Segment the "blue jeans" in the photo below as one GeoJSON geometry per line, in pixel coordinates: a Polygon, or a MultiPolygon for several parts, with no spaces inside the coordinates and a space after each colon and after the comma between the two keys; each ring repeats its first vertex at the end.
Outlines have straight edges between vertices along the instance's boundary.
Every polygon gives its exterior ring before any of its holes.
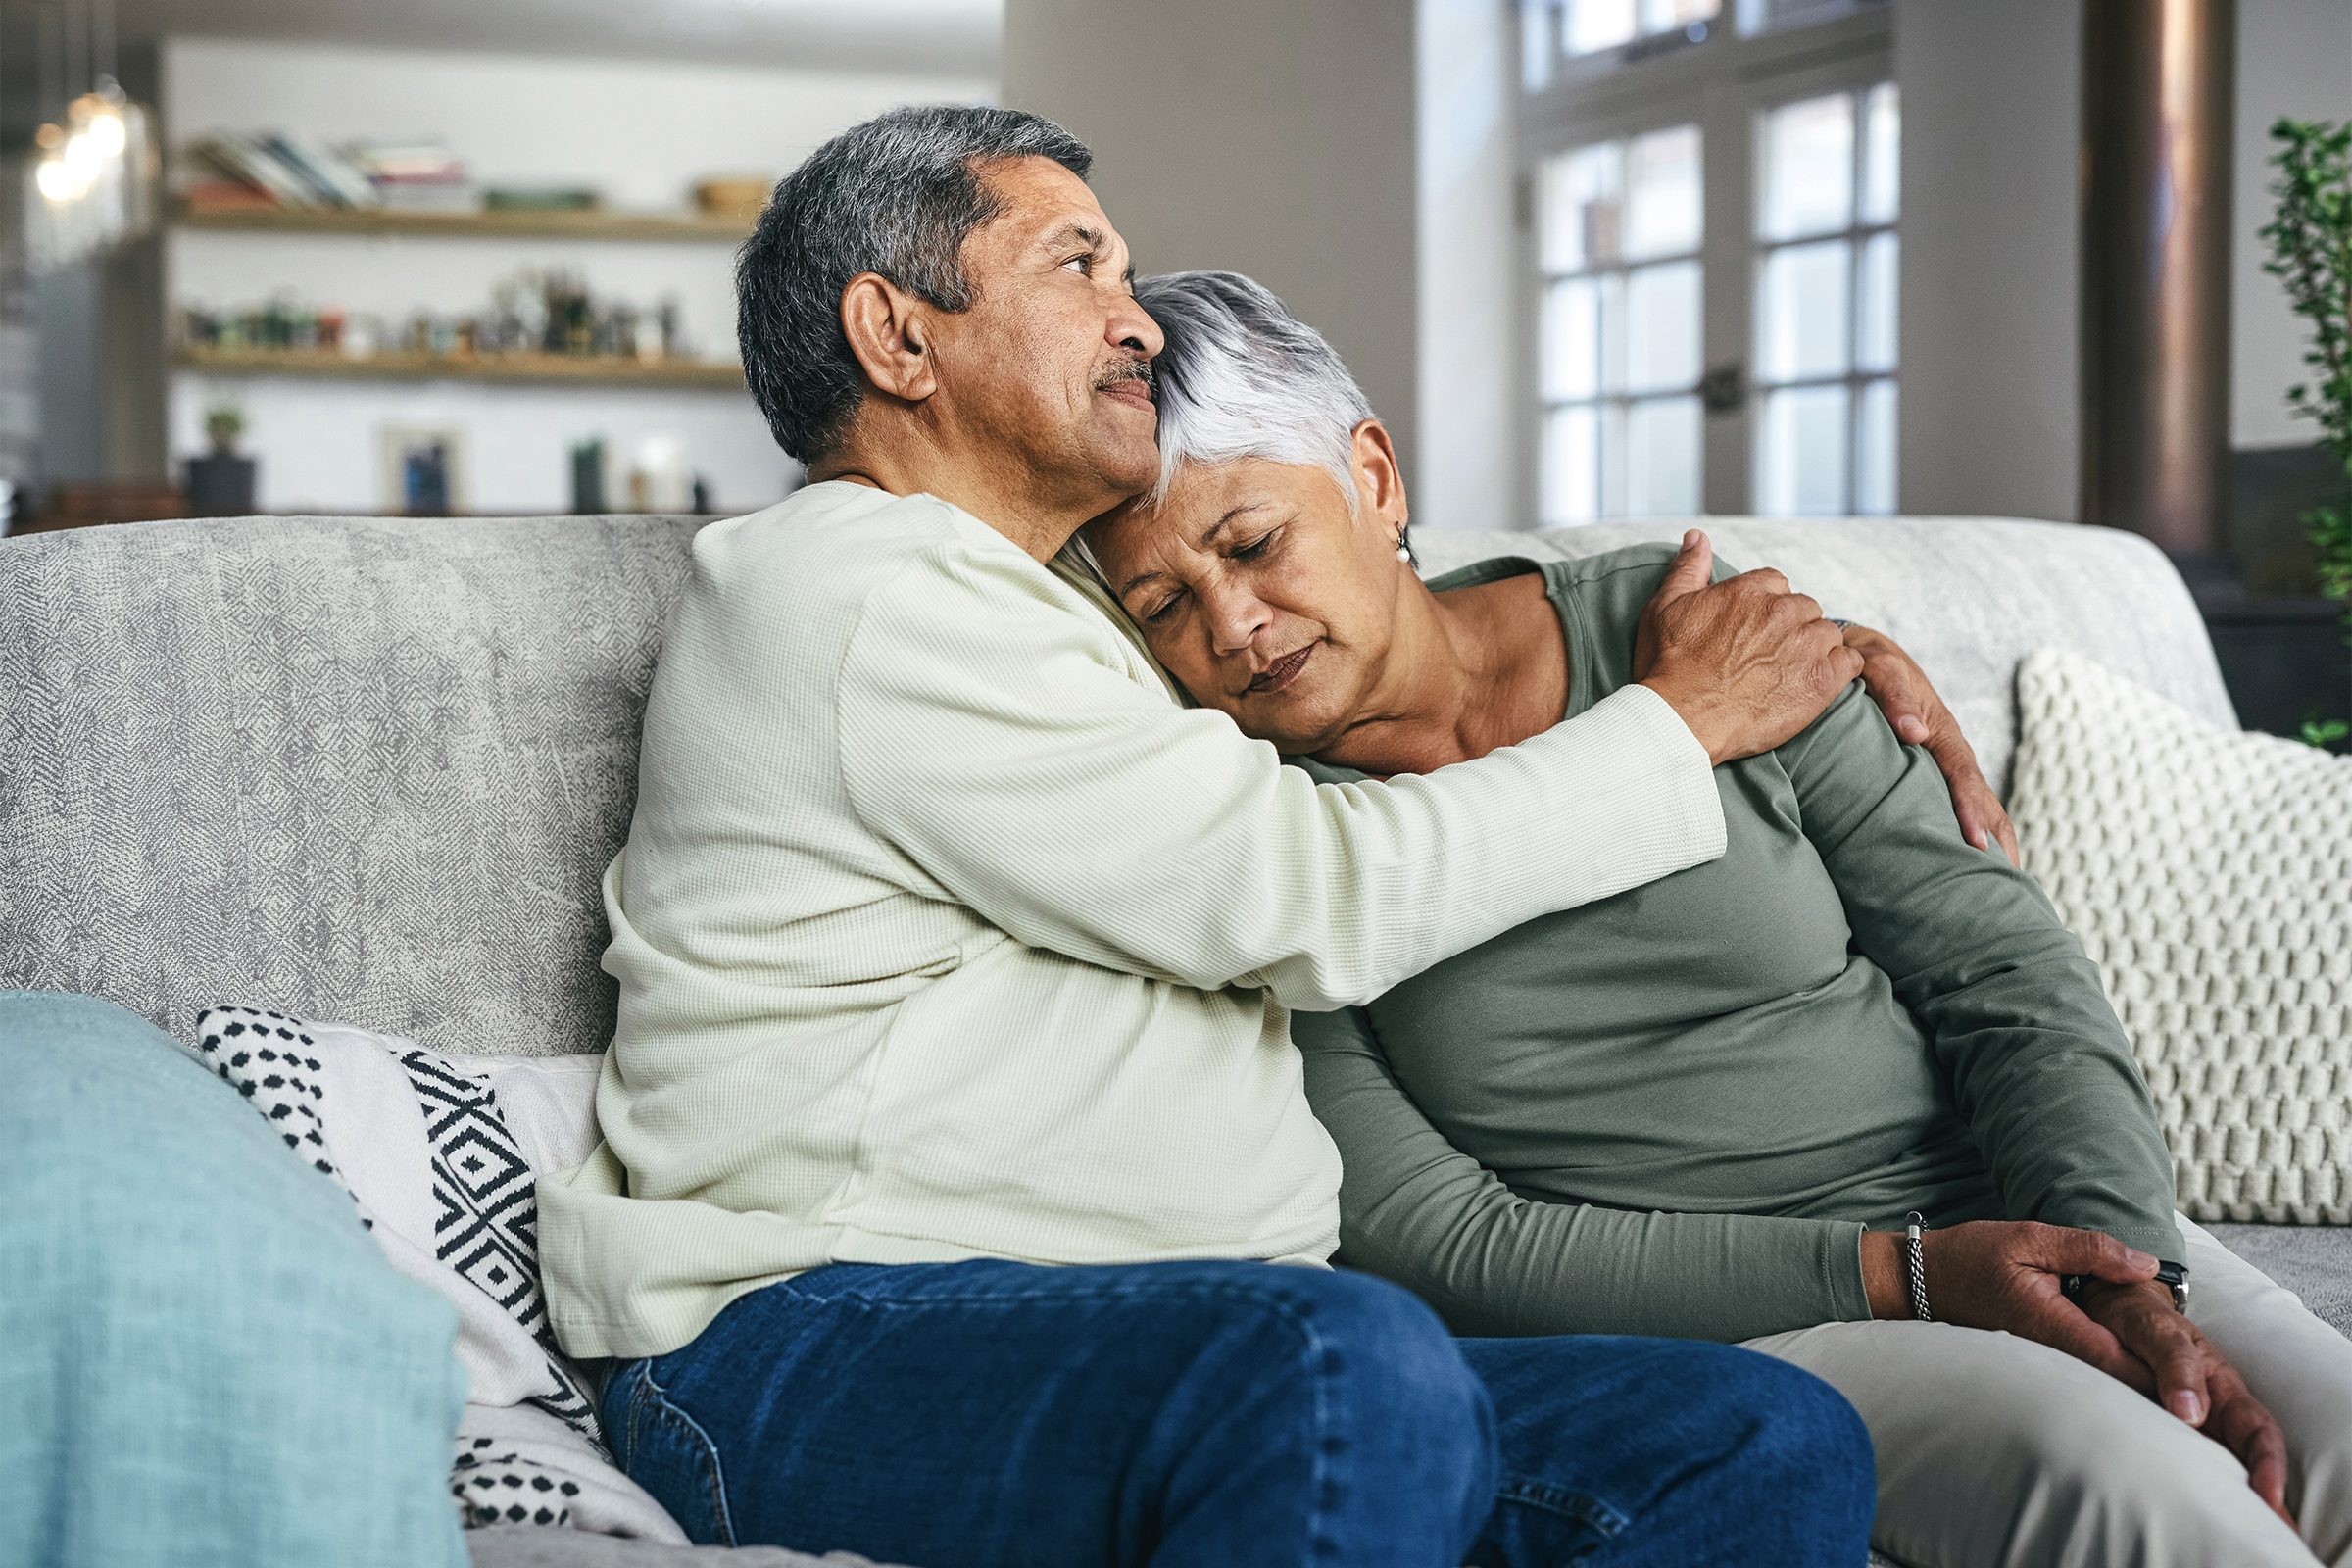
{"type": "Polygon", "coordinates": [[[850,1551],[921,1568],[1221,1568],[1326,1563],[1355,1568],[1530,1567],[1575,1560],[1656,1567],[1860,1568],[1875,1497],[1873,1454],[1861,1420],[1830,1386],[1782,1362],[1725,1346],[1618,1337],[1455,1340],[1413,1295],[1364,1274],[1247,1261],[1054,1268],[987,1259],[941,1265],[832,1264],[738,1298],[683,1349],[615,1364],[603,1393],[604,1425],[623,1468],[666,1506],[696,1542],[850,1551]]]}

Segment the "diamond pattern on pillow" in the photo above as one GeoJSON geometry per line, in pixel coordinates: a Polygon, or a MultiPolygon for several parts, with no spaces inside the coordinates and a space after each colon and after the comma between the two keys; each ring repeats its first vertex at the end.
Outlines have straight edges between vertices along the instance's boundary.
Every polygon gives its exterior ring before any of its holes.
{"type": "Polygon", "coordinates": [[[419,1048],[399,1054],[425,1114],[431,1156],[435,1256],[498,1303],[542,1345],[559,1392],[530,1399],[595,1443],[602,1443],[593,1402],[557,1346],[542,1295],[536,1255],[535,1178],[499,1114],[492,1088],[419,1048]]]}
{"type": "Polygon", "coordinates": [[[2044,648],[2019,667],[2021,729],[2011,808],[2031,869],[2095,961],[2148,1079],[2176,1163],[2180,1208],[2198,1221],[2352,1224],[2352,762],[2278,737],[2224,731],[2074,653],[2044,648]]]}
{"type": "Polygon", "coordinates": [[[395,1268],[435,1288],[459,1308],[459,1359],[466,1365],[470,1390],[449,1481],[467,1528],[495,1524],[563,1526],[680,1543],[686,1539],[658,1503],[609,1463],[589,1387],[556,1342],[542,1294],[537,1260],[535,1171],[503,1116],[491,1082],[410,1041],[250,1006],[220,1005],[200,1014],[195,1053],[278,1129],[288,1151],[342,1187],[395,1268]]]}

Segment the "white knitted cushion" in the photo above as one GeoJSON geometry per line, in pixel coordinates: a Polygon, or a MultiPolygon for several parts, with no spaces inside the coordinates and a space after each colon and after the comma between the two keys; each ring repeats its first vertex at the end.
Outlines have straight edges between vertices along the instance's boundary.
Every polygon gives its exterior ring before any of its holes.
{"type": "Polygon", "coordinates": [[[2025,659],[2019,672],[2020,732],[2012,806],[2027,863],[2097,963],[2149,1081],[2178,1168],[2180,1207],[2198,1220],[2352,1224],[2352,762],[2279,737],[2224,731],[2072,652],[2043,648],[2025,659]]]}

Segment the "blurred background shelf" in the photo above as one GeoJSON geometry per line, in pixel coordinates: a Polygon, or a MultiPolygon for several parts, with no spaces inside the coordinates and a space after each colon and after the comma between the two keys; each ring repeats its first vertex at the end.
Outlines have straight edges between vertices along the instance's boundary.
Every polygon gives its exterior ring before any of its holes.
{"type": "Polygon", "coordinates": [[[207,374],[409,381],[451,380],[742,390],[743,370],[734,363],[680,360],[633,361],[614,357],[531,354],[510,354],[470,358],[416,353],[380,353],[361,359],[320,351],[182,348],[174,357],[178,368],[207,374]]]}
{"type": "Polygon", "coordinates": [[[174,212],[172,222],[181,228],[313,234],[554,238],[632,241],[739,243],[752,233],[750,220],[691,214],[519,209],[453,212],[331,209],[189,210],[183,207],[174,212]]]}

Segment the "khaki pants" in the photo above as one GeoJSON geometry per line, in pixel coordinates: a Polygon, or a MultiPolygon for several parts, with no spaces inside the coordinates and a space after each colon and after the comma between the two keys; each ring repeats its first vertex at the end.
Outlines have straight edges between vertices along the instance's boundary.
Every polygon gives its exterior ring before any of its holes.
{"type": "Polygon", "coordinates": [[[1802,1366],[1838,1388],[1865,1418],[1878,1454],[1879,1501],[1873,1545],[1911,1568],[2352,1568],[2352,1343],[2306,1310],[2298,1299],[2183,1217],[2193,1319],[2278,1421],[2289,1451],[2288,1506],[2300,1523],[2301,1539],[2259,1501],[2233,1455],[2125,1385],[2059,1351],[2006,1334],[1911,1321],[1841,1322],[1747,1341],[1747,1347],[1802,1366]]]}

